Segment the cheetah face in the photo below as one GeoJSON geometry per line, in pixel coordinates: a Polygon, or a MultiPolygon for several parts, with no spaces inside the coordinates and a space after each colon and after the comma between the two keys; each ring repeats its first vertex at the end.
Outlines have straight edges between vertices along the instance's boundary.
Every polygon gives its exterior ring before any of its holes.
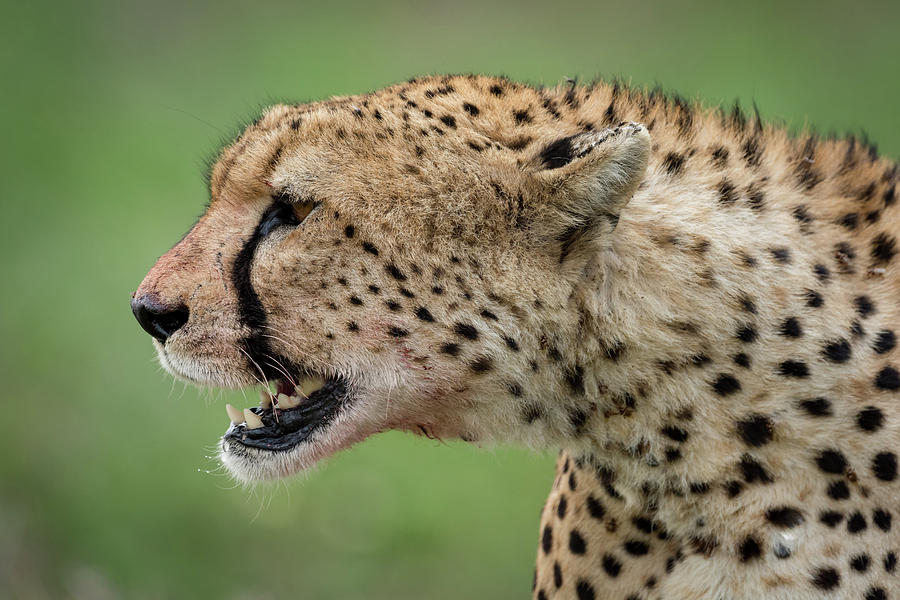
{"type": "Polygon", "coordinates": [[[260,406],[241,410],[227,407],[231,424],[221,441],[221,459],[234,475],[244,481],[272,478],[296,472],[375,433],[395,428],[449,439],[512,440],[511,415],[521,410],[521,379],[535,370],[529,349],[541,343],[544,316],[533,314],[533,306],[560,307],[571,297],[591,259],[609,241],[620,211],[642,179],[650,146],[646,129],[636,124],[590,133],[547,130],[529,158],[470,147],[471,138],[486,139],[487,133],[457,122],[441,136],[400,135],[405,117],[384,107],[362,110],[351,100],[318,106],[273,108],[222,154],[212,173],[210,207],[185,237],[157,262],[133,296],[132,307],[140,323],[151,334],[162,365],[173,375],[202,386],[262,387],[260,406]]]}

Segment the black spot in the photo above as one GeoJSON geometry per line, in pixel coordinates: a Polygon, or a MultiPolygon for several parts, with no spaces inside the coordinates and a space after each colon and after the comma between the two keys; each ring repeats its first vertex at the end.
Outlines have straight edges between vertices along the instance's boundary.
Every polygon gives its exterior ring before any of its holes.
{"type": "Polygon", "coordinates": [[[798,510],[792,507],[782,506],[783,507],[771,508],[766,511],[766,519],[775,526],[783,528],[790,528],[798,526],[805,521],[802,513],[798,510]]]}
{"type": "Polygon", "coordinates": [[[717,189],[719,196],[719,201],[720,203],[729,205],[734,203],[737,197],[735,193],[735,187],[728,179],[723,179],[718,185],[717,189]]]}
{"type": "Polygon", "coordinates": [[[751,363],[750,358],[747,354],[742,352],[734,355],[733,358],[734,363],[738,365],[745,368],[749,368],[751,363]]]}
{"type": "Polygon", "coordinates": [[[586,551],[586,543],[583,537],[576,531],[574,530],[570,532],[569,543],[569,548],[572,553],[578,555],[583,555],[586,551]]]}
{"type": "Polygon", "coordinates": [[[811,582],[816,588],[824,590],[830,590],[838,587],[840,580],[840,575],[834,568],[817,568],[812,575],[811,582]]]}
{"type": "Polygon", "coordinates": [[[440,351],[451,356],[458,356],[461,350],[459,345],[455,343],[445,343],[440,347],[440,351]]]}
{"type": "Polygon", "coordinates": [[[844,339],[840,339],[826,344],[822,352],[827,360],[837,363],[843,363],[849,360],[851,353],[851,347],[848,341],[844,339]]]}
{"type": "Polygon", "coordinates": [[[578,600],[596,600],[596,595],[593,586],[587,581],[579,578],[576,585],[576,592],[578,600]]]}
{"type": "Polygon", "coordinates": [[[344,230],[346,238],[353,238],[355,234],[355,230],[353,226],[351,225],[347,225],[344,230]]]}
{"type": "Polygon", "coordinates": [[[719,167],[723,167],[726,165],[729,154],[728,149],[722,146],[715,147],[712,152],[712,161],[715,165],[719,167]]]}
{"type": "Polygon", "coordinates": [[[785,264],[790,263],[790,251],[786,248],[771,248],[770,252],[775,260],[780,263],[785,264]]]}
{"type": "Polygon", "coordinates": [[[357,323],[352,321],[347,324],[347,327],[348,331],[353,332],[357,332],[359,331],[359,327],[357,323]]]}
{"type": "Polygon", "coordinates": [[[398,281],[405,281],[408,279],[403,272],[398,269],[393,263],[386,265],[385,269],[392,277],[398,281]]]}
{"type": "Polygon", "coordinates": [[[679,175],[683,171],[685,160],[684,155],[674,152],[670,152],[663,158],[662,166],[669,175],[675,176],[679,175]]]}
{"type": "Polygon", "coordinates": [[[363,304],[363,301],[358,297],[354,295],[349,298],[350,303],[358,306],[363,304]]]}
{"type": "Polygon", "coordinates": [[[621,570],[622,565],[615,557],[610,554],[604,554],[602,561],[602,566],[604,570],[609,576],[614,578],[618,576],[621,570]]]}
{"type": "Polygon", "coordinates": [[[877,478],[883,481],[894,481],[897,476],[897,456],[892,452],[881,452],[874,457],[872,463],[872,468],[873,472],[877,478]]]}
{"type": "Polygon", "coordinates": [[[867,522],[861,513],[857,511],[850,515],[847,522],[847,529],[849,533],[856,534],[867,529],[867,522]]]}
{"type": "Polygon", "coordinates": [[[856,421],[858,426],[865,431],[872,432],[876,431],[882,427],[884,422],[884,416],[882,412],[879,408],[872,406],[868,406],[857,414],[856,421]]]}
{"type": "Polygon", "coordinates": [[[803,378],[808,377],[809,373],[807,365],[801,361],[788,360],[783,362],[779,366],[779,374],[786,377],[803,378]]]}
{"type": "Polygon", "coordinates": [[[396,338],[400,338],[404,337],[408,335],[408,331],[396,326],[392,326],[388,331],[391,336],[396,338]]]}
{"type": "Polygon", "coordinates": [[[852,569],[858,572],[866,572],[871,564],[871,558],[866,554],[859,554],[851,557],[850,561],[850,565],[852,569]]]}
{"type": "Polygon", "coordinates": [[[565,495],[561,495],[557,507],[557,518],[561,519],[565,518],[567,510],[567,503],[568,505],[567,499],[565,495]]]}
{"type": "Polygon", "coordinates": [[[567,383],[572,391],[582,395],[585,393],[585,389],[583,375],[583,369],[580,365],[567,370],[565,377],[567,383]]]}
{"type": "Polygon", "coordinates": [[[757,309],[755,304],[752,299],[748,298],[749,297],[745,297],[741,299],[741,306],[743,311],[753,314],[757,314],[757,309]]]}
{"type": "Polygon", "coordinates": [[[585,410],[578,408],[570,407],[568,411],[568,418],[576,434],[577,435],[582,433],[589,416],[585,410]]]}
{"type": "Polygon", "coordinates": [[[374,245],[369,242],[362,242],[362,246],[365,251],[376,256],[379,256],[379,251],[374,245]]]}
{"type": "Polygon", "coordinates": [[[764,207],[765,196],[764,192],[753,185],[750,185],[747,190],[747,201],[751,209],[758,211],[761,211],[764,207]]]}
{"type": "Polygon", "coordinates": [[[408,298],[414,298],[415,294],[411,291],[405,287],[400,287],[399,290],[400,294],[408,298]]]}
{"type": "Polygon", "coordinates": [[[812,416],[832,416],[831,402],[824,398],[814,398],[816,399],[805,400],[800,402],[799,405],[805,412],[812,416]]]}
{"type": "Polygon", "coordinates": [[[877,334],[873,344],[874,351],[878,354],[884,354],[893,349],[896,345],[896,334],[891,330],[882,330],[877,334]]]}
{"type": "Polygon", "coordinates": [[[513,116],[516,124],[520,125],[532,122],[532,119],[527,109],[525,110],[517,110],[513,111],[513,116]]]}
{"type": "Polygon", "coordinates": [[[804,233],[809,233],[810,231],[809,226],[813,220],[806,207],[802,205],[795,207],[792,212],[793,217],[800,223],[800,230],[804,233]]]}
{"type": "Polygon", "coordinates": [[[887,600],[887,595],[883,588],[877,587],[871,587],[866,593],[864,600],[887,600]]]}
{"type": "Polygon", "coordinates": [[[554,580],[554,584],[557,589],[561,587],[563,583],[562,571],[558,562],[555,562],[553,568],[554,580]]]}
{"type": "Polygon", "coordinates": [[[553,542],[553,534],[552,529],[548,524],[544,528],[542,535],[542,548],[545,553],[549,553],[551,551],[553,542]]]}
{"type": "Polygon", "coordinates": [[[743,485],[740,481],[732,480],[727,482],[724,487],[729,498],[735,498],[740,494],[743,489],[743,485]]]}
{"type": "Polygon", "coordinates": [[[587,506],[590,516],[598,520],[602,520],[606,512],[604,507],[593,495],[589,495],[587,499],[587,506]]]}
{"type": "Polygon", "coordinates": [[[873,511],[873,523],[880,529],[886,532],[891,529],[892,519],[891,513],[882,509],[877,509],[873,511]]]}
{"type": "Polygon", "coordinates": [[[741,457],[740,466],[743,478],[746,483],[756,483],[771,484],[774,480],[764,467],[750,455],[746,454],[741,457]]]}
{"type": "Polygon", "coordinates": [[[886,554],[883,561],[883,565],[886,572],[891,573],[895,570],[898,560],[897,555],[892,551],[886,554]]]}
{"type": "Polygon", "coordinates": [[[503,335],[502,338],[509,349],[513,351],[519,351],[519,346],[515,339],[505,335],[503,335]]]}
{"type": "Polygon", "coordinates": [[[820,264],[816,264],[813,270],[820,282],[826,282],[830,280],[830,270],[824,265],[820,264]]]}
{"type": "Polygon", "coordinates": [[[439,120],[445,125],[450,128],[456,128],[456,123],[455,118],[451,115],[443,115],[439,120]]]}
{"type": "Polygon", "coordinates": [[[702,495],[708,493],[710,488],[709,484],[705,482],[691,482],[689,485],[689,489],[692,494],[702,495]]]}
{"type": "Polygon", "coordinates": [[[392,300],[388,300],[384,302],[386,303],[385,304],[390,311],[396,312],[400,311],[403,307],[398,303],[392,300]]]}
{"type": "Polygon", "coordinates": [[[850,230],[852,230],[856,228],[858,224],[858,213],[847,213],[838,220],[838,223],[842,226],[850,230]]]}
{"type": "Polygon", "coordinates": [[[624,543],[624,548],[627,553],[633,556],[641,556],[646,555],[649,551],[649,546],[646,542],[639,540],[629,540],[624,543]]]}
{"type": "Polygon", "coordinates": [[[455,333],[470,340],[476,340],[479,338],[479,334],[476,328],[470,324],[462,323],[457,322],[454,326],[455,333]]]}
{"type": "Polygon", "coordinates": [[[489,90],[491,94],[498,97],[502,95],[503,95],[503,88],[499,85],[495,84],[491,86],[490,86],[489,90]]]}
{"type": "Polygon", "coordinates": [[[747,562],[751,560],[759,558],[761,555],[761,548],[759,542],[752,536],[748,536],[738,545],[738,553],[742,562],[747,562]]]}
{"type": "Polygon", "coordinates": [[[444,292],[443,288],[439,286],[433,286],[431,289],[432,293],[436,295],[442,295],[444,292]]]}
{"type": "Polygon", "coordinates": [[[462,106],[465,111],[470,115],[474,117],[480,115],[480,110],[474,105],[470,103],[466,102],[462,106]]]}
{"type": "Polygon", "coordinates": [[[747,445],[754,447],[758,447],[766,444],[771,441],[774,429],[774,425],[769,417],[761,414],[752,414],[737,423],[737,429],[740,436],[747,445]]]}
{"type": "Polygon", "coordinates": [[[871,256],[875,264],[885,264],[891,261],[896,252],[896,239],[885,233],[879,233],[872,241],[871,256]]]}
{"type": "Polygon", "coordinates": [[[758,336],[757,332],[754,326],[749,324],[742,327],[737,331],[736,336],[737,338],[746,343],[750,343],[755,341],[758,336]]]}
{"type": "Polygon", "coordinates": [[[874,305],[868,296],[860,296],[854,299],[854,304],[857,312],[861,318],[866,318],[874,312],[874,305]]]}
{"type": "Polygon", "coordinates": [[[545,168],[552,169],[563,167],[574,159],[574,149],[572,145],[573,136],[569,136],[555,141],[547,145],[540,154],[540,159],[545,168]]]}
{"type": "Polygon", "coordinates": [[[850,498],[850,490],[844,481],[835,481],[828,486],[827,493],[828,496],[835,500],[844,500],[850,498]]]}
{"type": "Polygon", "coordinates": [[[838,474],[842,474],[847,467],[847,462],[845,456],[840,451],[829,449],[820,452],[816,459],[816,462],[820,470],[827,473],[838,474]]]}
{"type": "Polygon", "coordinates": [[[418,307],[415,312],[416,316],[421,320],[427,322],[433,322],[434,318],[428,309],[424,307],[418,307]]]}
{"type": "Polygon", "coordinates": [[[494,320],[498,320],[498,317],[494,313],[490,311],[485,309],[480,312],[481,316],[487,319],[494,320]]]}
{"type": "Polygon", "coordinates": [[[825,511],[820,514],[819,519],[820,522],[831,528],[835,527],[843,520],[844,516],[842,513],[835,511],[828,510],[830,511],[825,511]]]}
{"type": "Polygon", "coordinates": [[[865,331],[862,326],[860,322],[855,320],[851,325],[851,332],[854,337],[861,337],[865,335],[865,331]]]}
{"type": "Polygon", "coordinates": [[[689,436],[688,432],[681,428],[676,426],[669,425],[661,428],[661,433],[673,440],[677,442],[685,442],[689,436]]]}
{"type": "Polygon", "coordinates": [[[897,390],[900,386],[900,374],[894,367],[888,366],[882,369],[878,374],[875,380],[875,384],[878,388],[888,390],[897,390]]]}
{"type": "Polygon", "coordinates": [[[717,395],[725,397],[740,391],[741,387],[740,382],[732,375],[721,373],[712,384],[713,389],[717,395]]]}
{"type": "Polygon", "coordinates": [[[824,302],[821,294],[813,290],[805,290],[804,296],[806,300],[806,304],[808,307],[817,308],[822,306],[824,302]]]}
{"type": "Polygon", "coordinates": [[[367,287],[370,292],[374,294],[379,294],[380,290],[379,286],[372,284],[371,284],[367,286],[367,287]]]}
{"type": "Polygon", "coordinates": [[[743,157],[749,167],[757,167],[761,161],[762,148],[760,147],[758,138],[754,136],[745,141],[742,147],[743,153],[743,157]]]}
{"type": "Polygon", "coordinates": [[[653,524],[651,520],[645,517],[633,517],[632,520],[633,525],[639,530],[648,535],[652,533],[653,529],[653,524]]]}
{"type": "Polygon", "coordinates": [[[794,317],[790,317],[782,323],[780,331],[781,335],[793,338],[797,338],[802,336],[802,331],[798,319],[794,317]]]}

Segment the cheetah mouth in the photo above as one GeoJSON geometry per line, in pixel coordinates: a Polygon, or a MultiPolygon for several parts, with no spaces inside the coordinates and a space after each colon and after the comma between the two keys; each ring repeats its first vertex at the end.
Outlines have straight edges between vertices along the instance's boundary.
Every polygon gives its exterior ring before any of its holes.
{"type": "Polygon", "coordinates": [[[338,378],[327,378],[319,376],[307,376],[296,381],[283,378],[274,380],[274,393],[268,386],[260,391],[260,402],[258,406],[240,410],[229,404],[225,408],[231,423],[222,438],[223,450],[228,444],[236,443],[245,447],[274,452],[291,450],[307,440],[317,431],[328,425],[349,402],[348,386],[345,380],[338,378]]]}

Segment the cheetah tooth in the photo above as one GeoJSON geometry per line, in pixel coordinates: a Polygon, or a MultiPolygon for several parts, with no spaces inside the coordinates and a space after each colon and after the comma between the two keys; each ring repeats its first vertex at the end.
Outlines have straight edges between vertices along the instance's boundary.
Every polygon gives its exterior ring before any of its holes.
{"type": "Polygon", "coordinates": [[[272,396],[271,392],[267,389],[260,389],[260,399],[259,408],[266,409],[272,406],[272,396]]]}
{"type": "Polygon", "coordinates": [[[244,416],[242,412],[234,407],[230,404],[226,404],[225,408],[228,416],[232,424],[238,425],[244,422],[244,416]]]}
{"type": "Polygon", "coordinates": [[[288,396],[282,393],[277,395],[277,408],[284,410],[294,408],[300,405],[300,399],[295,396],[288,396]]]}
{"type": "Polygon", "coordinates": [[[248,408],[243,409],[243,415],[247,425],[247,429],[255,429],[263,427],[263,423],[260,417],[253,412],[248,408]]]}
{"type": "Polygon", "coordinates": [[[307,397],[325,386],[325,379],[317,375],[317,377],[307,377],[302,380],[300,388],[301,393],[306,397],[307,397]]]}

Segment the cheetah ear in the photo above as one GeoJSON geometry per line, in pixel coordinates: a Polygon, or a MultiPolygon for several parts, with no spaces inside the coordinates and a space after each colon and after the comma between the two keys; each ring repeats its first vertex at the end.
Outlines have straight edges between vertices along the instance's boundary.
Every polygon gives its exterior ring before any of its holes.
{"type": "Polygon", "coordinates": [[[609,234],[617,225],[621,211],[631,198],[644,177],[650,152],[650,138],[646,127],[636,122],[605,130],[581,133],[562,138],[547,145],[538,155],[535,175],[542,184],[551,209],[551,223],[545,223],[561,245],[560,263],[583,241],[609,241],[609,234]]]}

